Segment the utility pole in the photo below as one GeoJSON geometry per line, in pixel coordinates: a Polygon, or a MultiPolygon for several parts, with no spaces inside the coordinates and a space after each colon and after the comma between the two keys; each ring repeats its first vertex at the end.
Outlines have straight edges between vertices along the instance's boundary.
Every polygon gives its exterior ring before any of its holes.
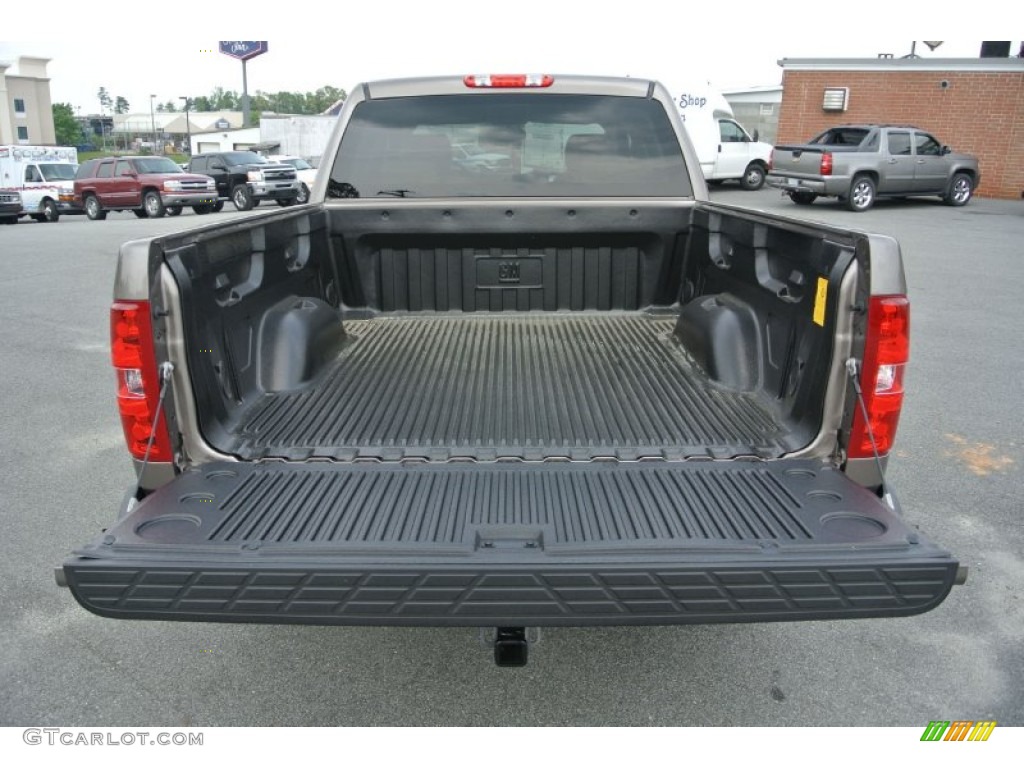
{"type": "Polygon", "coordinates": [[[153,101],[157,94],[150,94],[151,110],[151,127],[153,139],[153,153],[156,154],[157,137],[156,136],[155,120],[154,105],[153,101]]]}
{"type": "Polygon", "coordinates": [[[190,98],[185,96],[180,97],[180,99],[184,100],[184,105],[186,120],[187,141],[186,150],[186,154],[191,155],[191,138],[190,127],[189,112],[191,104],[190,98]]]}

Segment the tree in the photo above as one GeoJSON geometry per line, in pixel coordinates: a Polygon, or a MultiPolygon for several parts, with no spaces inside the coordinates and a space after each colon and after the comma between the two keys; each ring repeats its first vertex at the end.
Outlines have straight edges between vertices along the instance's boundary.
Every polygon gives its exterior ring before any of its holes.
{"type": "MultiPolygon", "coordinates": [[[[338,101],[346,97],[346,90],[326,85],[313,92],[304,93],[283,91],[275,93],[267,93],[260,90],[249,96],[251,112],[255,121],[259,114],[265,112],[312,115],[321,114],[338,101]]],[[[215,87],[208,96],[191,97],[192,109],[197,112],[224,111],[241,111],[241,94],[235,91],[226,90],[222,87],[215,87]]],[[[175,111],[166,107],[173,106],[169,101],[163,111],[175,111]]]]}
{"type": "Polygon", "coordinates": [[[130,107],[129,102],[122,96],[117,96],[115,102],[114,110],[116,114],[124,114],[130,111],[130,107]]]}
{"type": "Polygon", "coordinates": [[[76,146],[83,143],[83,135],[81,126],[75,119],[72,105],[65,103],[57,103],[52,105],[52,110],[56,141],[58,145],[67,146],[76,146]]]}
{"type": "Polygon", "coordinates": [[[275,112],[290,114],[308,114],[305,94],[289,92],[280,92],[271,96],[271,102],[275,112]]]}
{"type": "Polygon", "coordinates": [[[101,114],[103,114],[105,110],[110,110],[113,102],[105,87],[101,86],[97,94],[101,109],[100,110],[101,114]]]}
{"type": "Polygon", "coordinates": [[[250,108],[253,113],[267,111],[272,111],[271,102],[268,95],[260,90],[255,93],[250,95],[250,108]]]}
{"type": "Polygon", "coordinates": [[[238,111],[241,107],[241,100],[239,94],[233,91],[228,91],[223,88],[218,86],[212,92],[209,99],[211,105],[212,111],[217,111],[221,110],[230,111],[238,111]]]}
{"type": "Polygon", "coordinates": [[[178,111],[173,101],[169,101],[162,105],[160,111],[168,113],[174,113],[178,111]]]}
{"type": "MultiPolygon", "coordinates": [[[[100,111],[101,117],[109,110],[111,109],[112,101],[106,88],[101,86],[98,91],[97,95],[100,105],[100,111]]],[[[106,148],[107,138],[107,132],[103,127],[103,123],[101,119],[100,126],[101,124],[102,141],[104,149],[106,148]]]]}
{"type": "Polygon", "coordinates": [[[346,92],[342,89],[331,86],[323,86],[313,93],[306,96],[312,113],[317,114],[322,113],[339,100],[346,98],[346,92]]]}

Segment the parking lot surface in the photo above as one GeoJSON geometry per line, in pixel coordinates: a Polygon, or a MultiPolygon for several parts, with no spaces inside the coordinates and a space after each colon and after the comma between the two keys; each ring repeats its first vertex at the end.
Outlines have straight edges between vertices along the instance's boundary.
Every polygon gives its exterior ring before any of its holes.
{"type": "Polygon", "coordinates": [[[0,544],[0,725],[769,725],[925,725],[932,719],[995,719],[1002,725],[1024,725],[1024,524],[1024,453],[1021,449],[1024,369],[1021,298],[1024,288],[1024,203],[980,200],[955,210],[930,200],[881,202],[866,214],[852,214],[833,201],[800,209],[771,189],[753,193],[723,186],[712,191],[714,199],[896,236],[903,247],[912,304],[912,354],[904,410],[890,475],[910,521],[960,556],[971,575],[938,609],[919,617],[831,622],[684,627],[545,630],[525,669],[497,669],[473,630],[291,627],[116,621],[90,615],[54,583],[53,568],[111,521],[133,476],[121,434],[108,351],[108,314],[118,245],[127,240],[264,211],[143,220],[122,212],[100,223],[69,215],[56,224],[22,223],[0,228],[0,455],[3,459],[0,505],[7,526],[0,544]]]}

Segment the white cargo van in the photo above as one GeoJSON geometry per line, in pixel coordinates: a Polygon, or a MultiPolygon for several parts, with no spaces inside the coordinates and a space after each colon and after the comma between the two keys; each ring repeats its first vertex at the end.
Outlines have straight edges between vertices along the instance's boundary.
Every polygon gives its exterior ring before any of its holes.
{"type": "Polygon", "coordinates": [[[772,145],[759,141],[756,133],[752,136],[734,119],[732,110],[725,98],[708,83],[699,82],[683,87],[669,86],[691,140],[695,147],[705,179],[710,182],[729,180],[738,180],[745,189],[754,190],[761,188],[765,182],[772,145]]]}
{"type": "Polygon", "coordinates": [[[14,145],[0,145],[0,190],[18,191],[22,199],[22,215],[27,215],[38,221],[57,222],[61,213],[81,213],[73,205],[73,180],[78,166],[77,151],[74,147],[61,147],[14,145]]]}

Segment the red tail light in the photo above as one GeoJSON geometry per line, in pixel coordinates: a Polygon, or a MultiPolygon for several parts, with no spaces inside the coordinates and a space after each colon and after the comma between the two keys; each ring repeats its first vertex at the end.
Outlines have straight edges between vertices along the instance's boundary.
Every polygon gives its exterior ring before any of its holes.
{"type": "Polygon", "coordinates": [[[827,176],[832,174],[833,168],[833,157],[831,152],[824,152],[822,155],[820,165],[820,175],[827,176]]]}
{"type": "MultiPolygon", "coordinates": [[[[860,381],[869,421],[879,455],[885,455],[891,450],[896,434],[904,393],[903,382],[905,365],[909,358],[909,301],[904,295],[871,297],[869,305],[865,350],[860,381]]],[[[848,458],[868,458],[874,455],[870,436],[861,411],[858,406],[853,422],[848,451],[848,458]]]]}
{"type": "Polygon", "coordinates": [[[774,157],[774,148],[770,152],[768,162],[768,171],[771,171],[773,169],[774,157]]]}
{"type": "Polygon", "coordinates": [[[535,87],[549,87],[554,83],[554,79],[551,75],[529,74],[493,74],[491,75],[468,75],[464,77],[464,83],[467,87],[476,88],[512,88],[535,87]]]}
{"type": "MultiPolygon", "coordinates": [[[[117,378],[117,400],[125,438],[130,452],[134,458],[142,460],[145,456],[159,397],[159,380],[154,351],[149,301],[120,301],[113,304],[111,310],[111,355],[117,378]]],[[[149,455],[149,461],[162,462],[171,461],[172,455],[169,436],[162,414],[149,455]]]]}

